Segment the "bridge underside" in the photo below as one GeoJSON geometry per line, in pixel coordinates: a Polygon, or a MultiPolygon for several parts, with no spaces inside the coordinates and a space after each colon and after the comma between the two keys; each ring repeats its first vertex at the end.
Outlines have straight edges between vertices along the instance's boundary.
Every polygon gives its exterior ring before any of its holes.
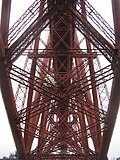
{"type": "Polygon", "coordinates": [[[119,43],[117,21],[119,18],[117,11],[118,3],[113,1],[113,8],[115,20],[115,32],[110,26],[92,6],[87,0],[60,0],[36,0],[9,30],[9,22],[11,1],[3,0],[2,5],[0,43],[0,82],[2,94],[7,114],[10,124],[19,159],[32,160],[36,159],[43,160],[64,160],[107,160],[107,155],[114,127],[119,105],[120,90],[119,81],[119,43]],[[107,86],[112,89],[108,91],[107,86]]]}

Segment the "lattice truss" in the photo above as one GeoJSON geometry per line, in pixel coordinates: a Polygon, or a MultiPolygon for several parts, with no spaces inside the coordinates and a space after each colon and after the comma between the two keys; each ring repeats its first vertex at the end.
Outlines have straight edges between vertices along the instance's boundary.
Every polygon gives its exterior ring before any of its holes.
{"type": "Polygon", "coordinates": [[[72,1],[36,0],[9,30],[8,40],[6,45],[8,45],[5,58],[7,75],[11,78],[16,105],[17,114],[16,124],[19,131],[22,135],[26,151],[28,155],[29,159],[63,159],[79,159],[84,160],[96,159],[97,155],[99,152],[103,133],[107,126],[106,123],[106,115],[108,110],[109,96],[109,92],[107,88],[107,84],[111,85],[110,81],[113,77],[113,71],[111,67],[111,63],[115,64],[114,37],[114,31],[95,9],[88,2],[83,0],[72,1]]]}

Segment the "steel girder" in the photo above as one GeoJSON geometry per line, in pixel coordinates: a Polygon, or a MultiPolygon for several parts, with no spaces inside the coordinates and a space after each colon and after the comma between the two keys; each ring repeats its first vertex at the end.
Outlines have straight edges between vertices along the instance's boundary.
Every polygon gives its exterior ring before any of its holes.
{"type": "Polygon", "coordinates": [[[119,37],[120,33],[120,21],[119,23],[120,13],[119,9],[120,7],[120,2],[117,0],[114,1],[112,0],[113,16],[115,32],[115,46],[117,51],[118,57],[118,61],[117,65],[119,65],[115,68],[114,72],[116,76],[115,77],[112,84],[111,95],[110,101],[109,104],[109,109],[107,115],[108,113],[107,120],[107,127],[108,129],[104,132],[103,137],[103,141],[101,147],[100,153],[99,160],[105,159],[109,148],[110,143],[114,128],[117,115],[119,109],[120,99],[120,90],[119,83],[120,79],[119,74],[120,66],[119,57],[120,45],[120,41],[119,37]]]}
{"type": "Polygon", "coordinates": [[[2,1],[2,7],[1,20],[1,24],[0,29],[1,27],[0,34],[0,60],[1,58],[0,67],[0,83],[2,95],[5,102],[5,106],[7,114],[9,120],[12,133],[13,134],[16,146],[16,150],[17,149],[19,153],[19,157],[22,159],[26,159],[26,153],[23,141],[22,135],[19,131],[17,125],[20,125],[16,123],[15,119],[18,118],[17,113],[16,105],[14,101],[14,97],[12,88],[11,84],[11,80],[6,75],[5,65],[5,61],[3,61],[3,60],[5,56],[5,48],[7,47],[7,43],[6,39],[8,36],[9,23],[10,13],[11,0],[8,1],[4,0],[6,1],[2,1]]]}
{"type": "MultiPolygon", "coordinates": [[[[119,93],[119,87],[117,87],[119,79],[119,74],[118,55],[115,44],[115,34],[113,30],[101,16],[88,2],[83,0],[73,1],[52,1],[54,0],[42,1],[35,1],[13,26],[5,37],[9,37],[7,39],[1,38],[1,48],[2,52],[1,59],[1,88],[5,105],[16,146],[19,158],[28,159],[72,159],[91,160],[99,158],[100,159],[107,159],[107,154],[114,126],[119,104],[119,93]],[[114,78],[110,99],[105,83],[114,78]],[[104,66],[100,66],[99,59],[101,56],[107,58],[108,64],[104,66]],[[15,94],[12,84],[15,80],[18,86],[15,94]],[[45,36],[49,36],[47,40],[45,40],[45,36]],[[109,137],[107,143],[106,142],[106,137],[109,137]],[[9,46],[6,50],[5,46],[9,46]],[[116,110],[112,107],[115,106],[116,110]],[[114,115],[111,120],[112,114],[114,115]]],[[[8,5],[8,14],[9,12],[10,5],[8,5]]],[[[8,25],[8,20],[6,23],[6,28],[8,25]]],[[[4,31],[0,32],[3,36],[4,31]]]]}
{"type": "Polygon", "coordinates": [[[3,41],[7,48],[6,38],[7,40],[8,38],[8,34],[9,26],[10,14],[11,4],[11,0],[7,1],[8,0],[2,0],[2,4],[1,19],[1,30],[3,41]]]}

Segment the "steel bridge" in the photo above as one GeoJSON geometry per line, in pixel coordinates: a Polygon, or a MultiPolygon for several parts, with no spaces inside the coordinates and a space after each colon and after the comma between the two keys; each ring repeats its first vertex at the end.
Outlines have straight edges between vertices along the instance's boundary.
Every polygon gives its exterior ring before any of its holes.
{"type": "Polygon", "coordinates": [[[9,26],[11,7],[11,0],[2,0],[1,24],[0,31],[0,85],[5,107],[9,121],[19,159],[28,160],[108,160],[107,155],[119,107],[120,95],[120,78],[119,74],[120,70],[120,62],[119,58],[120,54],[120,0],[112,0],[112,4],[114,24],[114,30],[87,0],[36,0],[21,16],[11,28],[9,26]],[[109,85],[110,90],[108,91],[107,85],[109,85]]]}

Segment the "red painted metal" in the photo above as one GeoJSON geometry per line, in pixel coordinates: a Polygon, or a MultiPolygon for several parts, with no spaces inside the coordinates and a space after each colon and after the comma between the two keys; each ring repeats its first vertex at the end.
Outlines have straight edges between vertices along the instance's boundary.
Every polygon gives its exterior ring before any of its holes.
{"type": "MultiPolygon", "coordinates": [[[[75,160],[79,159],[82,160],[107,159],[107,154],[114,126],[119,104],[119,87],[117,87],[120,78],[115,76],[119,71],[118,56],[116,50],[116,42],[114,30],[110,26],[92,6],[85,0],[69,1],[37,0],[29,7],[8,32],[9,18],[1,21],[0,49],[2,53],[0,63],[1,69],[0,76],[1,88],[6,110],[15,142],[19,158],[31,160],[38,159],[44,160],[46,159],[53,160],[67,159],[75,160]],[[107,83],[113,79],[112,90],[110,95],[107,89],[107,83]],[[7,36],[8,48],[6,51],[5,40],[7,36]],[[100,64],[101,58],[106,64],[100,64]],[[17,88],[13,87],[16,82],[17,88]],[[5,30],[2,28],[5,24],[5,30]]],[[[2,11],[2,15],[10,17],[10,4],[7,4],[6,10],[3,4],[2,11]],[[4,11],[7,10],[6,15],[4,11]]],[[[117,28],[117,18],[115,18],[115,28],[117,28]]]]}
{"type": "Polygon", "coordinates": [[[1,58],[5,56],[5,50],[3,41],[1,31],[0,29],[0,59],[3,59],[1,58]]]}
{"type": "Polygon", "coordinates": [[[117,0],[114,1],[112,0],[112,4],[113,14],[114,25],[115,31],[116,42],[115,40],[116,44],[115,42],[116,46],[116,48],[119,49],[120,45],[119,44],[120,38],[119,40],[120,32],[120,24],[119,20],[120,16],[120,12],[119,8],[120,6],[120,2],[117,0]]]}
{"type": "MultiPolygon", "coordinates": [[[[107,114],[106,122],[107,128],[104,133],[103,136],[103,141],[101,145],[101,148],[99,158],[100,160],[105,159],[107,159],[107,157],[106,157],[109,147],[113,132],[116,120],[117,114],[119,109],[120,99],[120,90],[119,83],[120,79],[119,75],[120,67],[120,63],[118,59],[117,58],[117,62],[118,66],[114,68],[115,75],[116,75],[114,79],[112,84],[111,95],[109,104],[109,108],[107,114]]],[[[120,42],[119,36],[120,34],[120,21],[119,23],[120,13],[119,9],[120,7],[120,2],[117,0],[114,1],[112,0],[113,14],[114,23],[115,33],[115,41],[116,53],[118,56],[119,58],[120,42]]]]}
{"type": "Polygon", "coordinates": [[[18,128],[19,124],[18,114],[17,111],[15,103],[14,98],[11,82],[7,75],[6,68],[5,70],[5,66],[2,62],[0,65],[0,78],[1,76],[0,80],[1,90],[4,101],[5,106],[7,114],[10,124],[11,129],[15,142],[17,150],[19,154],[19,156],[22,160],[22,158],[27,159],[26,151],[23,141],[22,135],[18,128]]]}
{"type": "Polygon", "coordinates": [[[2,4],[1,19],[1,32],[4,44],[6,45],[5,47],[7,48],[7,43],[8,36],[9,26],[10,16],[11,4],[11,0],[7,1],[8,0],[2,0],[2,4]]]}

